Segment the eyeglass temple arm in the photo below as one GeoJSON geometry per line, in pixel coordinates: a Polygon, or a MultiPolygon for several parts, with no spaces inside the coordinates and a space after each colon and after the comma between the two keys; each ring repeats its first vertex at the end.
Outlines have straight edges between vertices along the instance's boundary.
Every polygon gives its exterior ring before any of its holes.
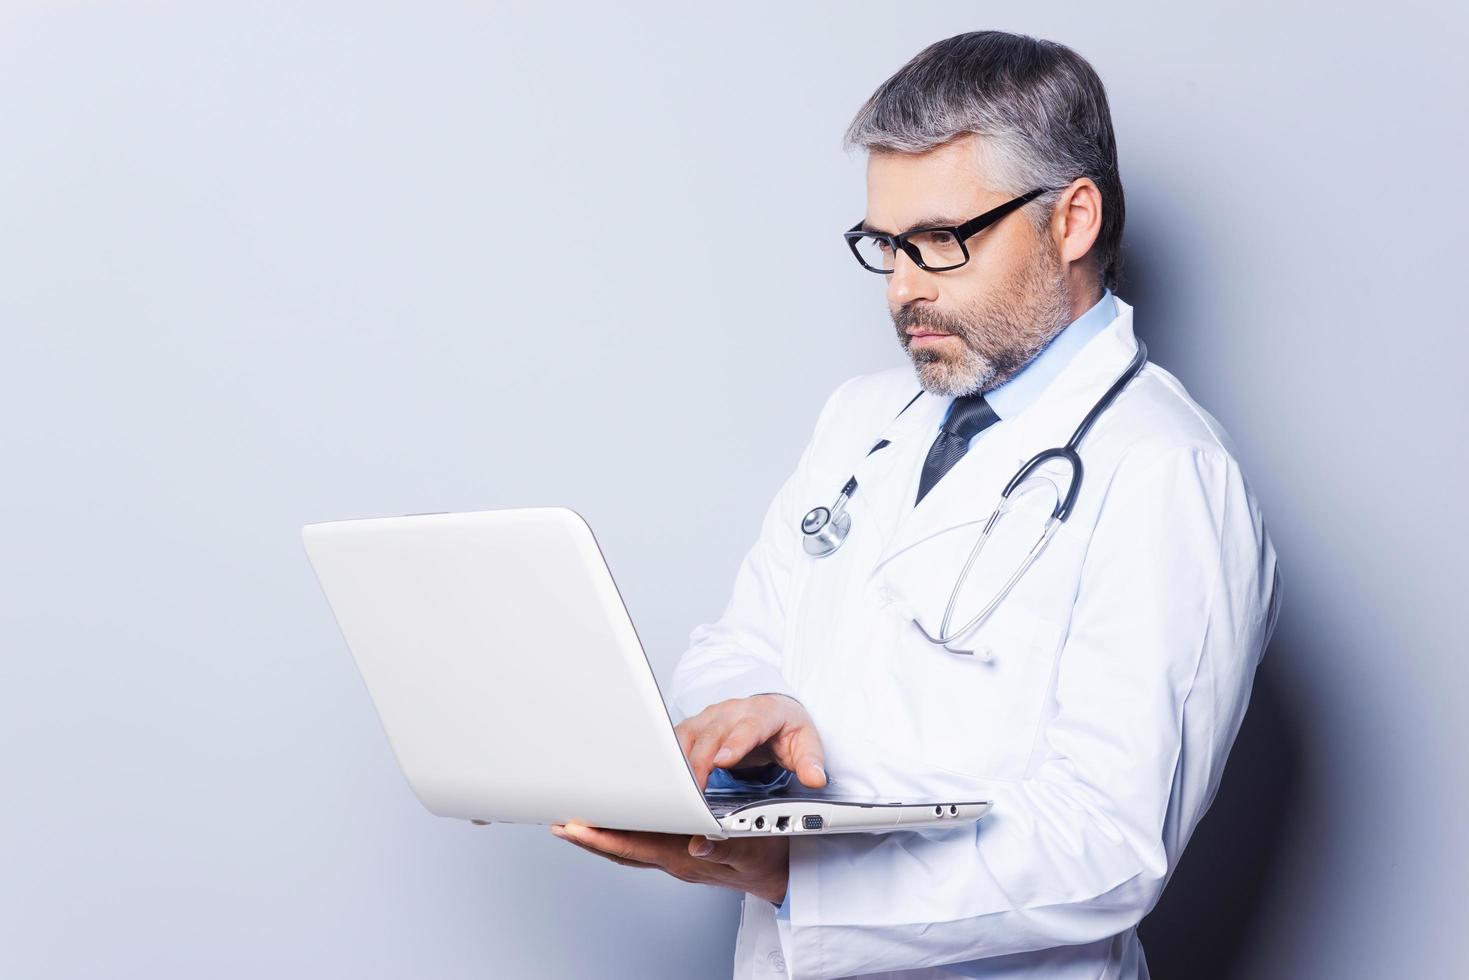
{"type": "Polygon", "coordinates": [[[1026,193],[958,226],[955,230],[961,240],[966,239],[1049,190],[1045,188],[1037,188],[1026,193]]]}

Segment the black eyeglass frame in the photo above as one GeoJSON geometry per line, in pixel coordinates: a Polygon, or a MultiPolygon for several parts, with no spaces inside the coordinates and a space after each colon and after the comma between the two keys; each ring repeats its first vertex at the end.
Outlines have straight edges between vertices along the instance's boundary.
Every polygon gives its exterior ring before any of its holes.
{"type": "Polygon", "coordinates": [[[899,247],[922,269],[932,272],[941,272],[959,268],[968,263],[970,256],[965,242],[969,238],[1053,188],[1036,188],[957,226],[933,226],[913,229],[897,234],[890,234],[861,230],[864,222],[860,221],[843,234],[854,256],[865,269],[879,274],[890,275],[894,270],[873,267],[864,260],[858,249],[858,241],[868,237],[887,242],[895,255],[899,247]],[[928,265],[923,261],[919,247],[908,241],[909,237],[936,231],[950,232],[955,238],[963,254],[963,260],[953,265],[938,267],[928,265]]]}

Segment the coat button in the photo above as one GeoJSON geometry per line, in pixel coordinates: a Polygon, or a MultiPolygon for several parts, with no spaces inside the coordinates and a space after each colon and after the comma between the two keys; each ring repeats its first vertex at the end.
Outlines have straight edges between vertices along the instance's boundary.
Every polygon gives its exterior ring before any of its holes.
{"type": "Polygon", "coordinates": [[[786,963],[780,950],[774,950],[769,953],[767,958],[770,965],[773,969],[783,974],[786,973],[786,963]]]}

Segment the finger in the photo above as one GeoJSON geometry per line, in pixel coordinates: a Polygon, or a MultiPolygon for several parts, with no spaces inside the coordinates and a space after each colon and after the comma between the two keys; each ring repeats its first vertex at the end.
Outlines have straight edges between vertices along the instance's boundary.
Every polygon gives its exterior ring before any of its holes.
{"type": "Polygon", "coordinates": [[[707,773],[701,775],[696,765],[692,762],[695,743],[704,727],[703,723],[697,722],[697,716],[693,719],[687,719],[675,727],[675,733],[682,753],[686,760],[690,760],[690,766],[700,791],[704,790],[707,779],[707,773]]]}
{"type": "Polygon", "coordinates": [[[659,869],[657,865],[619,857],[597,849],[559,832],[556,836],[571,843],[589,853],[622,866],[640,869],[659,869]]]}
{"type": "Polygon", "coordinates": [[[680,746],[681,751],[685,758],[689,758],[695,738],[701,729],[703,725],[694,725],[695,719],[691,718],[679,723],[674,730],[680,746]]]}
{"type": "Polygon", "coordinates": [[[607,855],[660,867],[668,864],[672,858],[683,856],[684,842],[682,836],[641,832],[629,832],[590,827],[575,823],[568,823],[561,828],[561,832],[569,839],[589,846],[607,855]]]}
{"type": "Polygon", "coordinates": [[[777,751],[777,761],[795,773],[802,784],[813,789],[826,786],[827,778],[824,766],[824,747],[814,727],[808,724],[793,729],[787,738],[779,740],[783,746],[784,753],[777,751]]]}
{"type": "Polygon", "coordinates": [[[714,765],[713,758],[722,738],[723,732],[706,729],[695,738],[687,757],[695,776],[696,782],[701,792],[705,789],[708,777],[714,765]]]}
{"type": "Polygon", "coordinates": [[[722,738],[720,747],[711,760],[715,766],[728,767],[744,759],[756,748],[768,740],[779,729],[765,716],[751,714],[743,716],[722,738]]]}

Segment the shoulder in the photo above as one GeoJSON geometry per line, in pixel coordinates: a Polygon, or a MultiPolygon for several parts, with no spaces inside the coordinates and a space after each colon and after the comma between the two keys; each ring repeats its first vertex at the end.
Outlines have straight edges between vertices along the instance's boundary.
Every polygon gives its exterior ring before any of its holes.
{"type": "Polygon", "coordinates": [[[1091,487],[1096,504],[1117,493],[1128,494],[1149,490],[1174,498],[1183,493],[1196,493],[1221,500],[1239,493],[1250,511],[1258,507],[1239,463],[1235,442],[1222,423],[1191,395],[1182,382],[1167,370],[1150,362],[1101,419],[1080,449],[1087,464],[1089,480],[1098,481],[1091,487]]]}
{"type": "Polygon", "coordinates": [[[1104,435],[1099,431],[1097,442],[1107,444],[1108,454],[1120,460],[1126,458],[1134,467],[1168,457],[1179,458],[1190,454],[1217,460],[1235,460],[1236,448],[1232,438],[1223,425],[1191,395],[1179,379],[1159,365],[1149,362],[1140,374],[1116,401],[1107,414],[1112,416],[1104,435]]]}
{"type": "Polygon", "coordinates": [[[818,436],[824,429],[841,428],[869,429],[875,424],[880,427],[900,412],[921,389],[912,367],[905,365],[850,377],[837,386],[827,398],[818,421],[818,436]]]}
{"type": "Polygon", "coordinates": [[[837,386],[827,397],[817,421],[812,439],[816,465],[835,462],[850,467],[854,454],[865,453],[875,438],[922,390],[912,367],[906,365],[850,377],[837,386]]]}

